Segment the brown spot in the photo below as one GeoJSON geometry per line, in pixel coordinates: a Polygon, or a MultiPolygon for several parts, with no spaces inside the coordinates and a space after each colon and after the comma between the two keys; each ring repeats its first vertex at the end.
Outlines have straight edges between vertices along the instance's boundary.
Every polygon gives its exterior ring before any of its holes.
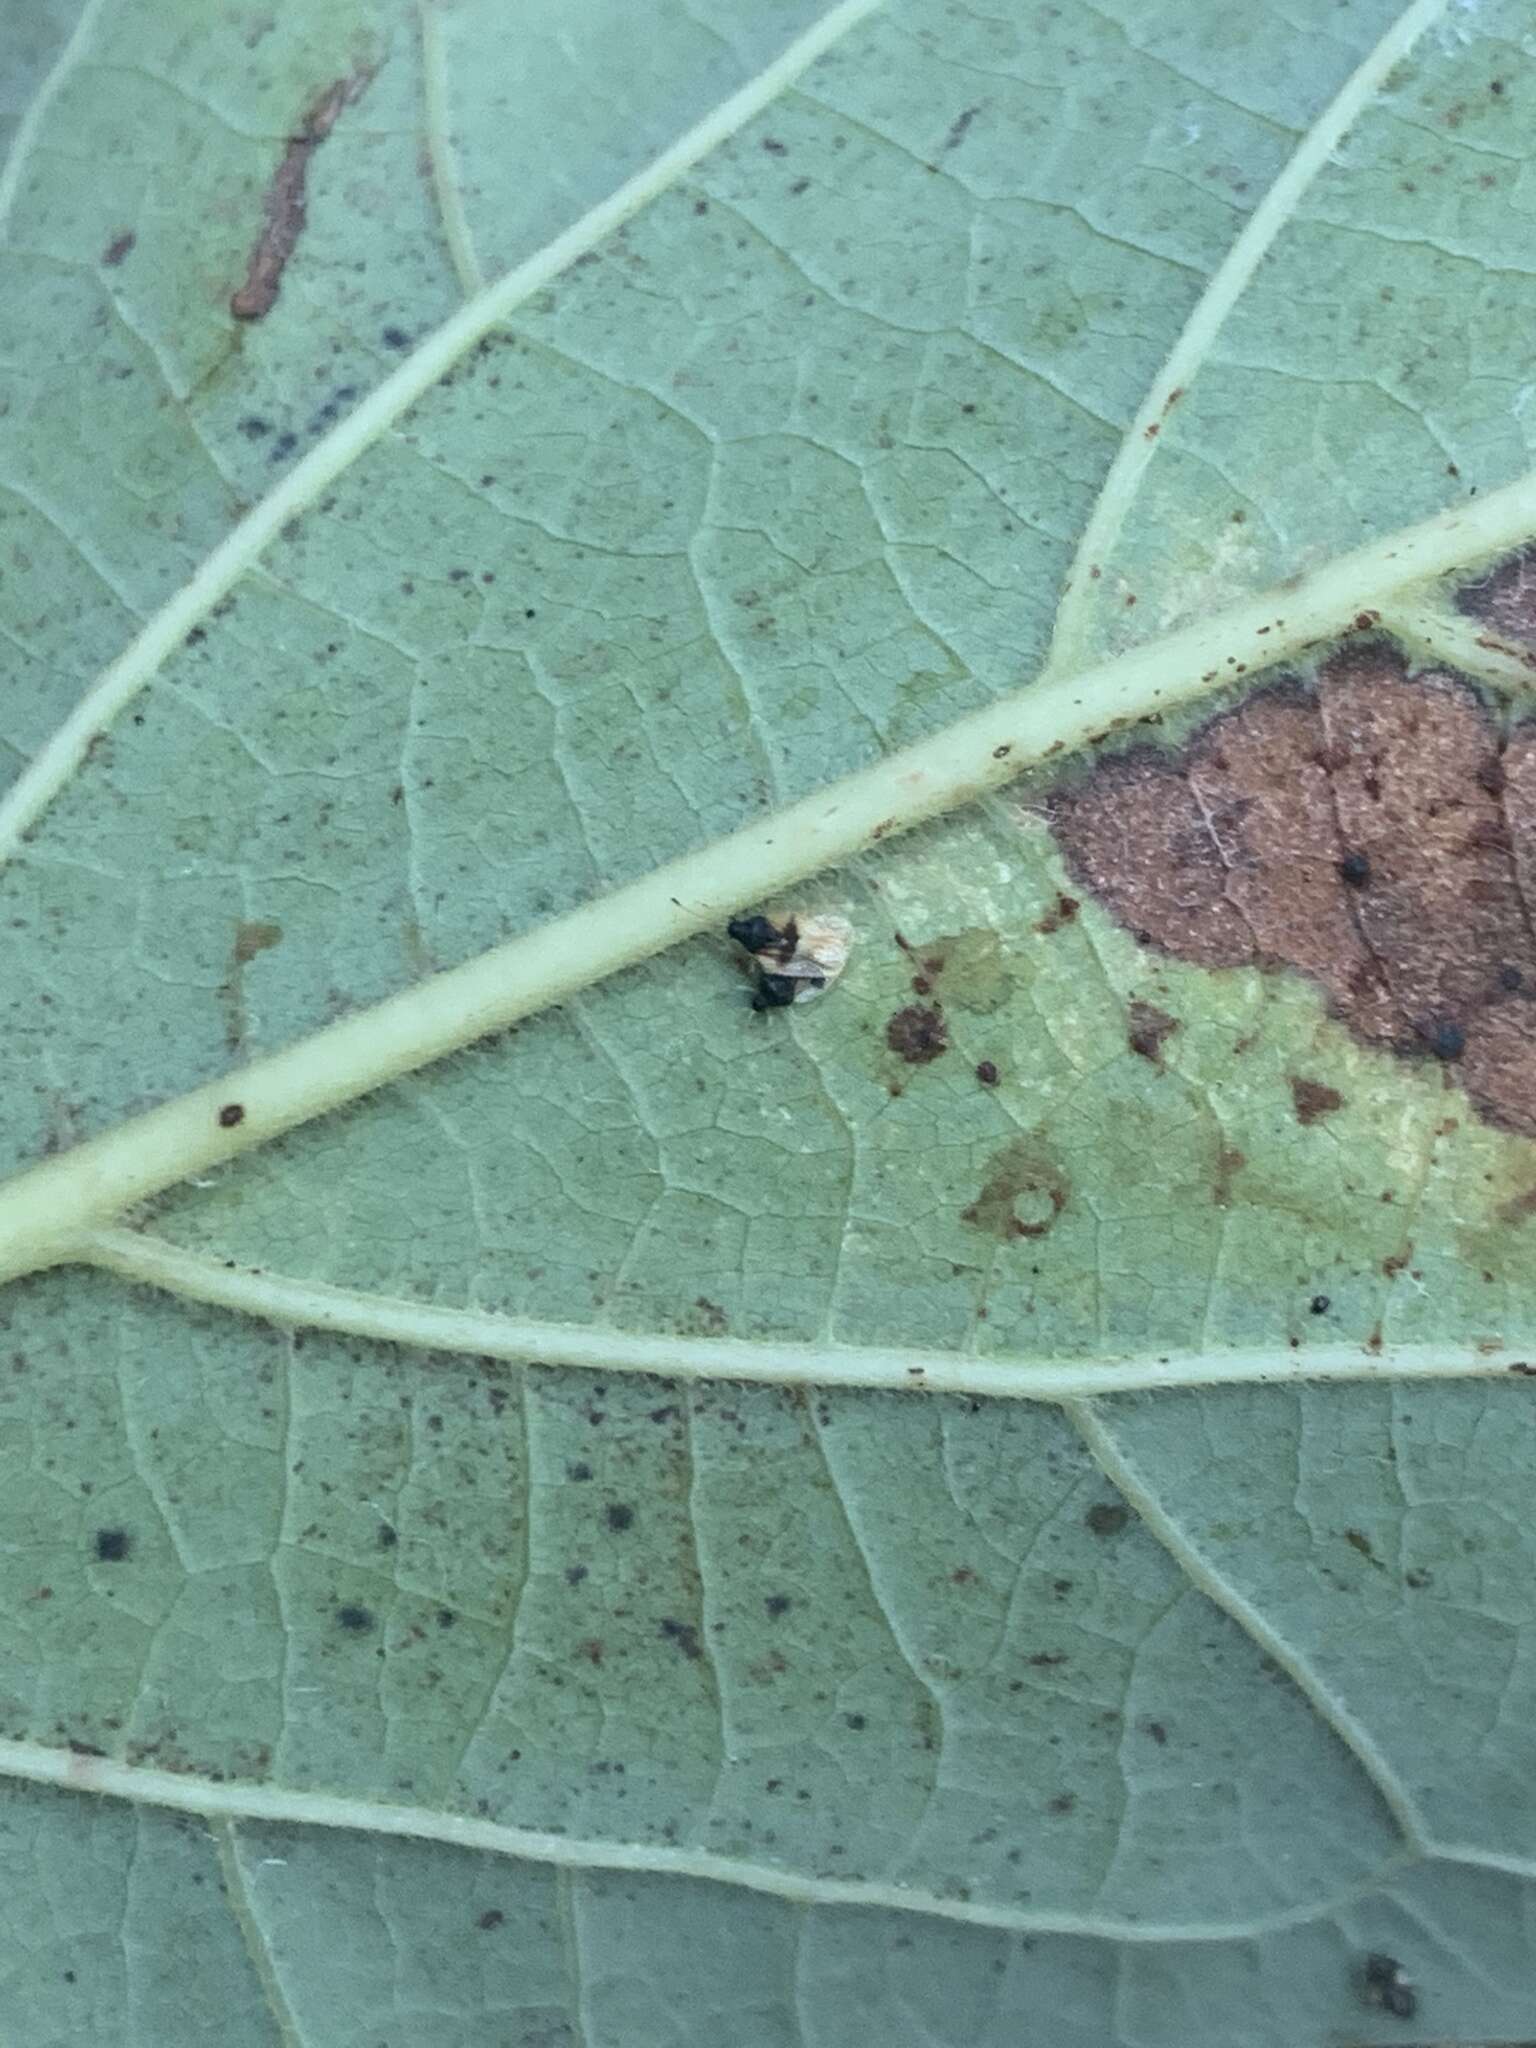
{"type": "Polygon", "coordinates": [[[1075,917],[1080,907],[1080,900],[1064,893],[1058,894],[1054,906],[1039,919],[1032,928],[1041,935],[1051,935],[1075,917]]]}
{"type": "Polygon", "coordinates": [[[1051,1230],[1070,1198],[1070,1185],[1052,1158],[1031,1138],[1022,1136],[1009,1141],[989,1163],[989,1173],[975,1201],[961,1212],[963,1221],[1005,1243],[1017,1238],[1039,1238],[1051,1230]]]}
{"type": "Polygon", "coordinates": [[[372,78],[372,69],[359,69],[328,86],[314,99],[287,140],[285,150],[264,196],[262,226],[249,255],[246,277],[230,298],[230,312],[238,319],[250,321],[265,317],[277,300],[284,271],[294,251],[306,220],[305,194],[311,156],[329,134],[343,109],[359,99],[372,78]]]}
{"type": "Polygon", "coordinates": [[[103,251],[100,260],[106,267],[116,267],[121,264],[136,245],[136,234],[132,231],[124,231],[113,238],[103,251]]]}
{"type": "Polygon", "coordinates": [[[1344,1098],[1336,1089],[1306,1077],[1291,1075],[1289,1079],[1297,1120],[1304,1125],[1310,1125],[1344,1106],[1344,1098]]]}
{"type": "Polygon", "coordinates": [[[1476,693],[1446,672],[1408,673],[1394,650],[1369,642],[1329,659],[1312,690],[1283,680],[1208,722],[1177,753],[1141,748],[1104,761],[1045,805],[1071,869],[1142,942],[1204,967],[1290,967],[1322,986],[1335,1013],[1364,1043],[1402,1057],[1443,1061],[1489,1123],[1536,1137],[1536,722],[1517,725],[1506,744],[1476,693]]]}
{"type": "Polygon", "coordinates": [[[886,1027],[886,1044],[906,1063],[916,1065],[929,1063],[948,1050],[947,1028],[941,1007],[915,1004],[900,1010],[888,1019],[886,1027]]]}
{"type": "Polygon", "coordinates": [[[1131,1051],[1154,1064],[1162,1065],[1162,1043],[1181,1027],[1180,1020],[1151,1004],[1133,1000],[1127,1010],[1127,1042],[1131,1051]]]}
{"type": "Polygon", "coordinates": [[[243,1122],[245,1115],[244,1105],[236,1102],[224,1104],[218,1111],[217,1122],[223,1128],[235,1128],[243,1122]]]}
{"type": "Polygon", "coordinates": [[[999,1071],[995,1063],[989,1060],[983,1060],[977,1064],[975,1071],[977,1080],[984,1086],[996,1086],[1000,1080],[999,1071]]]}

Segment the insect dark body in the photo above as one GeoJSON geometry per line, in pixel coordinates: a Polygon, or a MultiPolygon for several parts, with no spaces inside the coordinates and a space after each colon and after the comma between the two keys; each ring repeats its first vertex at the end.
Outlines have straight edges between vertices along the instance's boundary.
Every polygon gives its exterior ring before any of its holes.
{"type": "Polygon", "coordinates": [[[732,919],[727,928],[729,936],[750,955],[755,983],[751,1007],[760,1011],[809,1001],[826,989],[842,971],[852,939],[852,929],[845,919],[830,914],[802,919],[790,915],[780,923],[760,913],[732,919]]]}

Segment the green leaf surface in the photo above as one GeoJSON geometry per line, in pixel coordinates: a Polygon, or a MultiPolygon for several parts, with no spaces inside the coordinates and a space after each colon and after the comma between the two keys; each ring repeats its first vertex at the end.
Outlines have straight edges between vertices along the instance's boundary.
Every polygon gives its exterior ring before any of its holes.
{"type": "MultiPolygon", "coordinates": [[[[1223,966],[1119,916],[1052,825],[1051,793],[1102,784],[1364,628],[1459,676],[1517,737],[1529,656],[1457,607],[1468,577],[1530,539],[1532,30],[1520,0],[1042,6],[726,0],[634,10],[611,0],[328,0],[267,10],[170,0],[0,5],[5,392],[0,395],[0,929],[5,935],[0,1452],[0,2036],[33,2045],[526,2048],[1254,2048],[1530,2039],[1536,1899],[1536,1566],[1529,1529],[1536,1157],[1460,1058],[1373,1040],[1294,951],[1223,966]],[[849,920],[848,968],[817,1002],[754,1012],[725,915],[787,907],[849,920]]],[[[1533,820],[1499,784],[1516,884],[1533,820]]]]}

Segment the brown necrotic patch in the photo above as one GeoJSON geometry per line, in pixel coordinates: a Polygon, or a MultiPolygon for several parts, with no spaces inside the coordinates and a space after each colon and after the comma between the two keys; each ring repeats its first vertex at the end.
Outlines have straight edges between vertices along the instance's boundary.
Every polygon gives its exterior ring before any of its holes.
{"type": "Polygon", "coordinates": [[[1536,1136],[1536,724],[1518,725],[1506,739],[1471,688],[1443,671],[1408,672],[1395,651],[1372,643],[1334,656],[1311,687],[1283,680],[1208,722],[1176,753],[1142,748],[1104,761],[1087,778],[1048,797],[1045,807],[1071,871],[1144,943],[1204,967],[1293,968],[1321,986],[1335,1012],[1363,1042],[1405,1057],[1443,1060],[1489,1123],[1536,1136]]]}
{"type": "Polygon", "coordinates": [[[1499,563],[1492,571],[1459,589],[1456,600],[1459,609],[1498,636],[1536,648],[1536,545],[1521,550],[1499,563]]]}

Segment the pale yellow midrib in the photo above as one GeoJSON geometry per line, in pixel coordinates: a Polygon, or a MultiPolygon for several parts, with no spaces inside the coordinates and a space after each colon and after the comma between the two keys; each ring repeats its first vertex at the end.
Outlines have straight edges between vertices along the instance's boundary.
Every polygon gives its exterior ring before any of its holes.
{"type": "Polygon", "coordinates": [[[154,1195],[576,993],[863,849],[998,787],[1022,767],[1051,759],[1116,729],[1188,704],[1268,664],[1304,653],[1347,627],[1364,607],[1383,608],[1449,572],[1508,549],[1536,529],[1535,470],[1505,488],[1460,504],[1074,677],[1040,678],[911,746],[441,974],[432,976],[217,1081],[207,1083],[0,1184],[0,1281],[75,1257],[79,1240],[154,1195]]]}
{"type": "Polygon", "coordinates": [[[468,1850],[487,1851],[574,1872],[600,1870],[710,1881],[804,1905],[871,1907],[1011,1932],[1087,1936],[1138,1944],[1239,1942],[1329,1917],[1372,1891],[1411,1860],[1405,1854],[1319,1902],[1230,1922],[1133,1920],[1082,1912],[1012,1907],[950,1897],[895,1880],[848,1880],[808,1876],[790,1869],[697,1849],[541,1832],[437,1809],[399,1806],[352,1796],[247,1783],[218,1782],[9,1738],[0,1742],[0,1777],[104,1795],[200,1816],[215,1825],[221,1818],[335,1828],[396,1838],[433,1840],[468,1850]]]}
{"type": "Polygon", "coordinates": [[[558,1323],[411,1300],[243,1267],[133,1230],[107,1230],[81,1243],[80,1259],[130,1281],[287,1328],[336,1332],[414,1349],[592,1371],[815,1388],[866,1388],[1058,1402],[1144,1391],[1310,1381],[1446,1380],[1506,1376],[1529,1363],[1518,1346],[1489,1337],[1442,1343],[1308,1343],[1205,1353],[1185,1351],[1072,1359],[1013,1354],[973,1357],[935,1350],[645,1333],[558,1323]]]}

